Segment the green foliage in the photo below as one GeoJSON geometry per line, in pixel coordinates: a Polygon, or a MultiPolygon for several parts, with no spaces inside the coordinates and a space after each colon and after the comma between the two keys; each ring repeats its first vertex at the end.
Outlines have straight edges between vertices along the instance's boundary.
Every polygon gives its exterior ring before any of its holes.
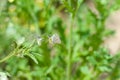
{"type": "Polygon", "coordinates": [[[115,56],[110,56],[109,51],[102,46],[104,38],[112,34],[111,30],[105,30],[105,21],[109,14],[115,10],[119,8],[119,0],[115,0],[112,5],[109,0],[93,0],[92,3],[94,6],[95,12],[90,8],[89,4],[89,0],[1,0],[0,7],[1,5],[0,12],[0,71],[4,72],[8,72],[11,76],[10,75],[10,80],[120,80],[120,53],[115,56]],[[104,79],[100,76],[104,76],[104,74],[108,74],[104,79]],[[55,34],[59,34],[59,36],[51,37],[55,34]],[[60,36],[61,41],[58,40],[60,36]]]}

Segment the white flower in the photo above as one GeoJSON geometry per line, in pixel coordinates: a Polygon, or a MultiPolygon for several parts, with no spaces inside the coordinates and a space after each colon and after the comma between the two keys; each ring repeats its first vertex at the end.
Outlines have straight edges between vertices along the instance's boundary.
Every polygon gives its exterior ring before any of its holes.
{"type": "Polygon", "coordinates": [[[0,72],[0,80],[8,80],[7,75],[6,73],[2,72],[0,72]]]}
{"type": "Polygon", "coordinates": [[[58,34],[53,34],[49,39],[49,43],[56,44],[60,44],[61,42],[60,38],[58,34]]]}
{"type": "Polygon", "coordinates": [[[25,39],[25,37],[19,37],[21,38],[17,39],[17,44],[20,45],[24,43],[25,39]]]}
{"type": "Polygon", "coordinates": [[[42,38],[37,38],[37,42],[39,46],[41,46],[42,38]]]}

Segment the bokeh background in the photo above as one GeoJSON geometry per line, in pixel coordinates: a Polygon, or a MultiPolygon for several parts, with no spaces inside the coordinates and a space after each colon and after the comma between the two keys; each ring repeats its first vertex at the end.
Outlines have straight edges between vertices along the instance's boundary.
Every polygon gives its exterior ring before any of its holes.
{"type": "Polygon", "coordinates": [[[120,47],[120,7],[120,0],[0,0],[0,72],[4,72],[9,74],[8,77],[9,80],[120,80],[120,55],[119,51],[120,47]],[[53,34],[58,34],[51,40],[50,38],[53,34]],[[58,42],[60,37],[60,44],[53,44],[58,42]]]}

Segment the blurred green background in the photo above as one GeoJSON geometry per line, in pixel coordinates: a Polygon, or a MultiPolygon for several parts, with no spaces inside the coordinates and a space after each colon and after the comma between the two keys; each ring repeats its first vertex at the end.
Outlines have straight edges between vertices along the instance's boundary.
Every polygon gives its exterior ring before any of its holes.
{"type": "Polygon", "coordinates": [[[0,0],[0,61],[0,72],[5,72],[10,73],[9,80],[120,80],[120,55],[119,53],[115,55],[110,55],[109,51],[103,46],[104,38],[106,38],[110,35],[114,35],[114,31],[109,30],[105,28],[105,21],[110,14],[115,11],[119,9],[120,5],[120,0],[0,0]],[[50,44],[49,38],[55,34],[59,34],[55,38],[50,44]],[[52,44],[60,37],[61,44],[52,44]],[[38,45],[39,42],[42,45],[38,45]],[[39,40],[42,38],[42,41],[39,40]]]}

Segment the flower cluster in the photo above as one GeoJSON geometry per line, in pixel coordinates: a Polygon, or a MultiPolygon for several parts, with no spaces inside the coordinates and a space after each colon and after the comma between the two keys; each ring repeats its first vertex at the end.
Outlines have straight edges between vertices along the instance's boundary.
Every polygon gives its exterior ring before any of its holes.
{"type": "MultiPolygon", "coordinates": [[[[53,45],[54,44],[61,44],[61,42],[60,38],[58,34],[54,34],[50,37],[48,37],[48,40],[49,44],[53,45]]],[[[37,39],[37,44],[40,46],[41,45],[43,40],[45,39],[40,37],[38,38],[37,39]]]]}

